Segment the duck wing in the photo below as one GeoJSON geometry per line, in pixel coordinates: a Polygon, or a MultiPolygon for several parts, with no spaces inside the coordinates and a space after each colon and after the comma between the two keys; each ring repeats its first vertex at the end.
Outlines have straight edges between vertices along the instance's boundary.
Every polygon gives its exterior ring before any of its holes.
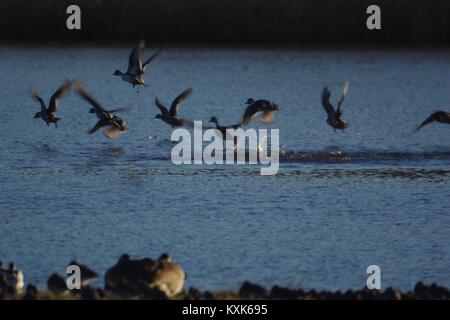
{"type": "Polygon", "coordinates": [[[40,103],[41,107],[41,112],[46,112],[47,108],[44,101],[38,94],[35,88],[33,86],[31,94],[33,98],[34,98],[40,103]]]}
{"type": "Polygon", "coordinates": [[[161,50],[162,49],[158,49],[155,53],[146,60],[142,65],[142,70],[145,71],[148,65],[160,54],[161,50]]]}
{"type": "Polygon", "coordinates": [[[171,105],[170,110],[169,112],[171,116],[175,117],[177,115],[179,108],[180,104],[188,97],[191,95],[192,91],[191,87],[183,92],[177,97],[174,100],[171,105]]]}
{"type": "Polygon", "coordinates": [[[249,123],[255,115],[263,111],[255,104],[248,105],[241,119],[241,125],[245,125],[249,123]]]}
{"type": "Polygon", "coordinates": [[[103,120],[99,120],[95,125],[95,126],[91,128],[88,132],[88,134],[92,134],[96,132],[100,129],[105,126],[110,125],[107,121],[103,120]]]}
{"type": "Polygon", "coordinates": [[[415,131],[417,132],[418,131],[422,128],[430,123],[435,122],[437,118],[436,113],[433,113],[418,126],[415,131]]]}
{"type": "Polygon", "coordinates": [[[349,89],[349,83],[347,80],[344,85],[343,92],[341,97],[338,103],[337,109],[336,112],[336,117],[339,119],[343,112],[342,108],[343,104],[343,102],[345,98],[348,93],[349,89]]]}
{"type": "Polygon", "coordinates": [[[142,58],[145,47],[145,41],[143,40],[139,40],[130,53],[128,66],[127,73],[138,75],[142,74],[142,58]]]}
{"type": "Polygon", "coordinates": [[[158,108],[160,110],[161,114],[167,114],[169,112],[167,108],[156,98],[155,99],[155,104],[158,108]]]}
{"type": "Polygon", "coordinates": [[[56,112],[57,107],[58,103],[58,99],[62,98],[64,96],[70,91],[72,84],[71,82],[66,81],[57,89],[55,93],[51,96],[49,105],[49,109],[48,111],[53,113],[56,112]]]}
{"type": "Polygon", "coordinates": [[[330,98],[331,94],[328,88],[326,87],[324,87],[324,88],[321,95],[321,99],[322,105],[326,112],[329,118],[331,118],[335,117],[335,111],[330,101],[330,98]]]}
{"type": "Polygon", "coordinates": [[[96,109],[97,113],[103,113],[107,112],[100,103],[97,102],[86,89],[81,83],[76,83],[74,87],[74,90],[85,100],[92,106],[96,109]]]}

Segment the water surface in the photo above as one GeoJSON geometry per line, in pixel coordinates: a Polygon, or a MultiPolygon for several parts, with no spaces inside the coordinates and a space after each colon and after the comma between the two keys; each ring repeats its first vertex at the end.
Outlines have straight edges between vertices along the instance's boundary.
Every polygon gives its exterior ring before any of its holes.
{"type": "Polygon", "coordinates": [[[450,286],[450,217],[448,208],[450,191],[450,147],[448,126],[434,124],[413,135],[414,128],[434,110],[450,110],[450,51],[287,51],[166,49],[145,76],[150,86],[137,92],[112,74],[115,69],[126,69],[127,48],[23,48],[1,47],[0,68],[5,76],[0,79],[2,124],[0,128],[0,259],[14,262],[25,272],[26,280],[43,286],[51,272],[64,273],[66,264],[75,258],[103,274],[125,251],[135,257],[156,257],[167,250],[188,274],[187,285],[214,290],[238,288],[242,281],[249,280],[268,286],[275,284],[318,289],[343,289],[364,287],[367,265],[378,264],[382,271],[382,285],[410,289],[418,279],[450,286]],[[194,165],[176,166],[170,161],[170,128],[154,117],[157,111],[153,103],[155,96],[168,105],[186,87],[194,88],[193,95],[182,104],[180,113],[190,119],[208,121],[214,114],[224,125],[239,121],[247,98],[268,98],[278,103],[281,109],[270,126],[253,123],[258,128],[280,128],[280,145],[285,150],[277,176],[259,176],[259,166],[194,165]],[[32,118],[39,108],[28,93],[34,84],[46,101],[64,79],[81,79],[100,102],[111,108],[138,102],[138,111],[122,114],[131,129],[117,140],[108,140],[100,133],[90,136],[85,133],[96,121],[85,102],[72,93],[60,103],[60,128],[47,127],[41,120],[32,118]],[[327,125],[319,97],[323,85],[330,86],[333,101],[338,101],[344,80],[350,81],[350,92],[344,106],[344,118],[352,123],[346,132],[335,133],[327,125]]]}

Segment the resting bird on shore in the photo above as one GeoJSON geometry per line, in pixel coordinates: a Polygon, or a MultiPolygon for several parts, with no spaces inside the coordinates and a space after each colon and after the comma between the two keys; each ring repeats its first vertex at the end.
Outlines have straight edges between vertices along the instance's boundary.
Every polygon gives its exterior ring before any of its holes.
{"type": "Polygon", "coordinates": [[[89,109],[91,113],[95,113],[98,119],[99,119],[95,126],[88,131],[88,134],[92,134],[104,127],[108,127],[104,134],[109,138],[116,138],[122,133],[128,130],[127,123],[122,119],[114,115],[114,112],[126,111],[128,108],[115,109],[109,111],[102,107],[80,83],[76,83],[74,86],[74,90],[85,100],[94,108],[89,109]]]}
{"type": "Polygon", "coordinates": [[[430,123],[435,122],[447,124],[450,124],[450,113],[443,111],[437,111],[433,113],[426,119],[417,127],[416,132],[420,130],[422,128],[430,123]]]}
{"type": "MultiPolygon", "coordinates": [[[[210,120],[209,122],[211,122],[215,124],[216,125],[215,129],[219,130],[221,134],[223,140],[226,140],[232,138],[228,135],[227,134],[227,129],[231,129],[235,130],[241,127],[241,123],[233,125],[227,126],[220,126],[218,121],[216,117],[214,115],[210,120]]],[[[237,141],[236,137],[234,137],[235,142],[237,141]]]]}
{"type": "Polygon", "coordinates": [[[148,275],[148,280],[151,288],[156,288],[160,290],[165,293],[167,297],[173,297],[181,292],[186,278],[186,274],[180,266],[172,262],[171,258],[166,252],[158,258],[156,267],[151,274],[148,275]]]}
{"type": "Polygon", "coordinates": [[[256,100],[249,98],[246,103],[248,105],[241,120],[241,124],[244,125],[248,124],[255,116],[261,114],[260,121],[263,123],[270,123],[272,120],[275,112],[279,110],[278,105],[270,101],[263,99],[256,100]]]}
{"type": "Polygon", "coordinates": [[[158,292],[163,292],[166,297],[172,297],[177,294],[182,290],[186,276],[181,267],[171,261],[170,255],[166,254],[161,255],[157,260],[147,258],[139,259],[133,259],[125,253],[119,260],[117,264],[110,268],[105,274],[105,289],[118,294],[135,296],[149,293],[154,294],[158,292]]]}
{"type": "Polygon", "coordinates": [[[193,93],[191,87],[183,92],[177,97],[173,101],[169,110],[156,98],[155,101],[155,105],[157,106],[161,113],[156,115],[154,118],[160,119],[174,128],[182,127],[184,126],[193,127],[193,123],[189,120],[182,118],[177,118],[178,113],[180,104],[188,97],[193,93]]]}
{"type": "Polygon", "coordinates": [[[113,75],[122,77],[121,79],[132,84],[134,88],[137,84],[139,86],[141,85],[146,86],[144,79],[142,78],[148,66],[159,54],[160,50],[156,51],[153,55],[149,57],[146,61],[142,62],[143,55],[145,48],[145,40],[139,40],[133,49],[129,57],[128,68],[126,72],[124,73],[119,70],[116,70],[113,75]]]}
{"type": "Polygon", "coordinates": [[[35,88],[32,89],[32,96],[40,103],[41,107],[41,111],[35,114],[34,118],[40,118],[44,120],[48,127],[52,122],[57,128],[58,123],[61,119],[56,116],[56,112],[58,104],[58,99],[62,98],[71,88],[72,82],[66,82],[58,88],[55,93],[51,96],[48,107],[46,105],[44,101],[38,94],[35,88]]]}
{"type": "Polygon", "coordinates": [[[347,94],[349,89],[349,84],[347,80],[344,86],[342,95],[338,103],[336,111],[330,101],[331,93],[327,87],[323,89],[321,97],[322,106],[323,106],[327,114],[327,123],[334,129],[335,133],[337,129],[343,130],[349,126],[349,123],[341,118],[343,112],[342,105],[343,107],[343,102],[347,94]]]}

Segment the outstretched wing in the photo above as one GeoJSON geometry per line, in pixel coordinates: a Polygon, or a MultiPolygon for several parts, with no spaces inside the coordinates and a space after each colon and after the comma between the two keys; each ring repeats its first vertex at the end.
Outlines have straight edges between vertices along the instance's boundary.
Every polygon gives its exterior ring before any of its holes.
{"type": "Polygon", "coordinates": [[[175,117],[177,115],[181,102],[191,95],[192,91],[191,87],[183,92],[177,97],[175,99],[172,103],[171,107],[169,112],[171,116],[175,117]]]}
{"type": "Polygon", "coordinates": [[[338,104],[336,112],[336,117],[339,119],[343,112],[342,108],[343,102],[345,98],[348,93],[349,89],[349,83],[347,80],[344,85],[343,92],[341,97],[338,103],[338,104]]]}
{"type": "Polygon", "coordinates": [[[416,128],[416,132],[420,130],[422,128],[430,123],[434,122],[435,120],[436,122],[436,114],[434,113],[432,114],[426,119],[416,128]]]}
{"type": "Polygon", "coordinates": [[[130,53],[128,66],[127,73],[136,74],[140,74],[142,71],[142,58],[145,47],[145,41],[140,39],[132,50],[132,52],[130,53]]]}
{"type": "Polygon", "coordinates": [[[81,83],[75,83],[74,86],[74,90],[85,100],[94,107],[97,111],[98,112],[106,112],[106,111],[91,95],[81,83]]]}
{"type": "Polygon", "coordinates": [[[72,84],[71,82],[67,81],[61,85],[51,97],[49,105],[49,112],[56,112],[57,107],[58,103],[58,99],[62,98],[64,96],[70,91],[72,84]]]}
{"type": "Polygon", "coordinates": [[[169,112],[167,108],[156,98],[155,99],[155,104],[158,108],[160,110],[161,114],[167,114],[169,112]]]}
{"type": "Polygon", "coordinates": [[[328,88],[326,87],[324,87],[324,88],[321,95],[321,99],[322,105],[324,108],[329,118],[333,118],[335,115],[335,111],[330,101],[330,98],[331,94],[328,88]]]}
{"type": "Polygon", "coordinates": [[[142,65],[142,70],[145,71],[147,66],[160,54],[161,50],[162,49],[158,49],[154,54],[145,61],[142,65]]]}
{"type": "Polygon", "coordinates": [[[103,127],[109,124],[107,123],[109,122],[107,122],[103,120],[99,120],[95,125],[95,126],[88,131],[88,134],[92,134],[94,133],[103,127]]]}
{"type": "Polygon", "coordinates": [[[33,87],[31,93],[32,97],[36,99],[39,102],[41,106],[41,112],[45,112],[47,108],[46,107],[44,100],[39,96],[35,87],[33,87]]]}
{"type": "Polygon", "coordinates": [[[241,119],[241,124],[244,125],[248,124],[252,119],[255,116],[261,112],[260,108],[255,104],[248,105],[241,119]]]}

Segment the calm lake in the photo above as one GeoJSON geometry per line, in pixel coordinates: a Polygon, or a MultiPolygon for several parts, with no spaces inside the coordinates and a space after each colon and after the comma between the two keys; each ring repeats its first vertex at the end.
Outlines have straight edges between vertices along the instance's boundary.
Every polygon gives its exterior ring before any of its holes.
{"type": "Polygon", "coordinates": [[[372,264],[380,265],[383,289],[390,285],[409,291],[419,279],[450,287],[450,126],[433,123],[416,134],[413,129],[435,110],[450,110],[450,51],[332,51],[165,49],[144,76],[150,87],[137,90],[113,75],[115,69],[126,70],[129,48],[54,47],[36,48],[0,47],[0,78],[2,123],[0,130],[0,258],[3,262],[14,261],[25,274],[25,280],[43,287],[52,272],[64,273],[68,262],[75,258],[102,274],[125,252],[136,258],[157,256],[166,251],[186,270],[187,285],[212,290],[237,289],[245,279],[264,285],[340,290],[363,288],[367,280],[366,268],[372,264]],[[207,121],[214,115],[224,124],[235,124],[243,114],[246,98],[265,98],[275,101],[281,108],[270,125],[251,122],[250,127],[280,129],[280,146],[285,152],[277,176],[260,176],[260,165],[174,165],[171,160],[171,128],[154,117],[158,111],[154,104],[155,96],[167,105],[187,87],[193,87],[193,94],[181,106],[180,113],[190,119],[207,121]],[[137,110],[120,114],[129,124],[129,131],[116,140],[109,140],[100,132],[93,135],[85,134],[96,122],[87,105],[73,92],[60,101],[58,114],[62,119],[57,129],[32,116],[41,108],[29,95],[34,84],[46,102],[64,79],[79,79],[108,109],[137,103],[137,110]],[[337,103],[345,80],[350,81],[350,90],[344,105],[344,117],[351,125],[345,132],[334,132],[327,124],[319,96],[324,85],[328,85],[332,93],[332,102],[337,103]]]}

